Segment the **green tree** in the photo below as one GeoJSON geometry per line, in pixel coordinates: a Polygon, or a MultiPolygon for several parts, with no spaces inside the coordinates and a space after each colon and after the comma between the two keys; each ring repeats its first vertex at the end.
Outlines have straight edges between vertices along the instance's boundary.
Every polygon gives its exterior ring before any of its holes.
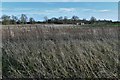
{"type": "Polygon", "coordinates": [[[2,19],[2,24],[6,25],[10,24],[11,18],[10,20],[10,16],[4,15],[0,18],[2,19]]]}
{"type": "Polygon", "coordinates": [[[58,19],[54,17],[52,17],[51,20],[52,23],[57,23],[58,19]]]}

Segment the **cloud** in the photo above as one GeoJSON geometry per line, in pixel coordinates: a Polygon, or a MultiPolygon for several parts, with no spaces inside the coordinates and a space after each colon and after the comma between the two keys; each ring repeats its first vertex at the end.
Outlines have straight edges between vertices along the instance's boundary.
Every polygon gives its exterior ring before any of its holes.
{"type": "Polygon", "coordinates": [[[21,11],[25,10],[23,11],[29,10],[33,10],[35,8],[16,8],[13,10],[17,10],[21,11]]]}
{"type": "Polygon", "coordinates": [[[101,10],[91,9],[81,9],[86,12],[86,11],[95,12],[110,12],[112,10],[106,10],[108,9],[104,10],[106,9],[101,10]]]}
{"type": "Polygon", "coordinates": [[[93,11],[93,9],[81,9],[84,11],[93,11]]]}
{"type": "Polygon", "coordinates": [[[51,13],[49,13],[38,11],[31,12],[27,12],[21,11],[23,12],[12,12],[6,13],[8,12],[3,12],[3,14],[7,14],[10,15],[8,14],[14,15],[25,14],[28,15],[26,14],[31,15],[37,15],[35,14],[40,15],[47,15],[51,13]]]}
{"type": "Polygon", "coordinates": [[[98,12],[110,12],[110,10],[98,10],[98,12]]]}
{"type": "Polygon", "coordinates": [[[56,7],[55,9],[51,9],[43,10],[42,12],[46,14],[61,14],[72,13],[76,11],[76,8],[59,8],[57,9],[56,7]]]}
{"type": "Polygon", "coordinates": [[[59,8],[59,11],[71,12],[77,10],[74,8],[59,8]]]}
{"type": "Polygon", "coordinates": [[[2,10],[7,11],[25,11],[32,10],[36,10],[33,8],[2,8],[2,10]]]}
{"type": "Polygon", "coordinates": [[[50,9],[45,9],[47,10],[42,9],[28,8],[11,8],[13,9],[9,8],[0,8],[1,11],[2,9],[3,13],[6,12],[10,11],[8,12],[10,13],[21,13],[34,14],[48,14],[57,13],[61,13],[72,12],[76,10],[75,8],[60,8],[56,9],[58,8],[50,9]]]}
{"type": "Polygon", "coordinates": [[[44,11],[44,12],[49,13],[63,13],[66,12],[64,13],[68,12],[72,12],[76,10],[75,8],[60,8],[56,9],[57,8],[53,9],[49,9],[44,11]]]}

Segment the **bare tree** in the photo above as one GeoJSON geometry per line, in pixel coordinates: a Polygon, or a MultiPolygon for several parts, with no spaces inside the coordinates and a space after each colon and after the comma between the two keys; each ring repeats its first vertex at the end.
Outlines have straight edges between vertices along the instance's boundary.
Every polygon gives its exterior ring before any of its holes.
{"type": "Polygon", "coordinates": [[[46,16],[45,15],[44,19],[47,25],[48,21],[48,17],[46,16]]]}
{"type": "Polygon", "coordinates": [[[64,24],[66,24],[68,19],[67,16],[64,16],[64,24]]]}
{"type": "Polygon", "coordinates": [[[57,19],[63,24],[63,17],[61,16],[57,19]]]}
{"type": "Polygon", "coordinates": [[[93,23],[98,20],[96,18],[92,16],[90,19],[90,22],[93,23]]]}
{"type": "Polygon", "coordinates": [[[29,20],[30,24],[35,24],[35,22],[34,18],[30,17],[29,20]]]}
{"type": "Polygon", "coordinates": [[[18,18],[16,16],[12,15],[12,19],[11,20],[12,24],[16,24],[18,20],[18,18]]]}
{"type": "Polygon", "coordinates": [[[27,22],[27,16],[24,14],[22,14],[20,18],[22,24],[26,24],[27,22]]]}
{"type": "Polygon", "coordinates": [[[75,21],[79,20],[79,17],[78,16],[74,16],[73,15],[72,20],[75,21]]]}

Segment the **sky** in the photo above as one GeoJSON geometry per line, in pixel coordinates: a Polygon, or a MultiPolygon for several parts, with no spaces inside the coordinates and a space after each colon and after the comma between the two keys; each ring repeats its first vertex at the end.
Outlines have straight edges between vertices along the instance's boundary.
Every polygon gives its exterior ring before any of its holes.
{"type": "MultiPolygon", "coordinates": [[[[29,2],[118,2],[120,0],[29,0],[29,2]]],[[[28,0],[0,0],[3,2],[28,2],[28,0]]]]}
{"type": "Polygon", "coordinates": [[[78,16],[81,19],[85,18],[86,19],[90,19],[91,16],[93,16],[97,18],[98,19],[103,19],[117,21],[118,19],[118,3],[116,2],[2,2],[2,7],[0,7],[0,10],[2,10],[2,14],[11,15],[9,16],[14,15],[20,17],[21,14],[25,14],[29,17],[33,17],[36,20],[44,20],[44,16],[47,16],[49,18],[53,17],[68,16],[66,17],[70,18],[74,15],[78,16]]]}

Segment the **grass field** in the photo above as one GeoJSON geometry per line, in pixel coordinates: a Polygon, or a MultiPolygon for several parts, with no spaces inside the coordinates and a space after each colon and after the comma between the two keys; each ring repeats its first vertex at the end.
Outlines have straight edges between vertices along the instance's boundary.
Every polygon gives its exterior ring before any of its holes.
{"type": "Polygon", "coordinates": [[[120,72],[118,70],[120,66],[118,58],[119,58],[118,45],[118,32],[120,28],[116,27],[83,27],[71,26],[63,27],[65,26],[59,27],[52,27],[39,25],[30,25],[28,26],[5,26],[2,30],[3,38],[2,36],[3,43],[2,54],[3,52],[2,62],[3,78],[43,78],[41,77],[48,78],[69,78],[73,77],[78,78],[118,78],[120,72]]]}

